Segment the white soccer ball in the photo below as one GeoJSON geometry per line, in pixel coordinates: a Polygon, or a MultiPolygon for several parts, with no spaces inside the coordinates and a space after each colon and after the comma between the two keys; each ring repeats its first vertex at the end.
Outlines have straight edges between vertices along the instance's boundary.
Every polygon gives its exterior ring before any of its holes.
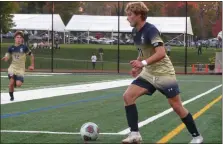
{"type": "Polygon", "coordinates": [[[97,140],[97,139],[99,135],[99,130],[98,126],[94,123],[90,122],[86,122],[88,123],[83,124],[80,130],[80,132],[81,136],[84,141],[93,141],[97,140]]]}

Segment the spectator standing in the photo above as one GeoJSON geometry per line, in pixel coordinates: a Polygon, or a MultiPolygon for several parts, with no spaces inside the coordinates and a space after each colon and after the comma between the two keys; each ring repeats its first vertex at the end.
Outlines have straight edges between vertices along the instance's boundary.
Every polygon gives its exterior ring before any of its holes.
{"type": "Polygon", "coordinates": [[[199,41],[198,43],[198,55],[201,55],[202,53],[202,45],[199,41]]]}
{"type": "Polygon", "coordinates": [[[94,52],[91,57],[92,64],[94,71],[95,69],[97,58],[97,57],[94,52]]]}

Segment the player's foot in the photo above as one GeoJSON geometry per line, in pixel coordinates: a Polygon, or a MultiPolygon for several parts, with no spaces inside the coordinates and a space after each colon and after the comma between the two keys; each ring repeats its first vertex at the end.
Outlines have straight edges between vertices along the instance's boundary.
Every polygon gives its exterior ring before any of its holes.
{"type": "Polygon", "coordinates": [[[142,138],[139,132],[131,132],[127,138],[123,140],[122,141],[123,144],[128,144],[135,143],[139,144],[142,140],[142,138]]]}
{"type": "Polygon", "coordinates": [[[10,96],[10,100],[13,101],[14,100],[14,96],[10,96]]]}
{"type": "Polygon", "coordinates": [[[190,143],[199,144],[203,143],[203,137],[201,136],[196,136],[198,137],[193,137],[193,138],[190,142],[190,143]]]}

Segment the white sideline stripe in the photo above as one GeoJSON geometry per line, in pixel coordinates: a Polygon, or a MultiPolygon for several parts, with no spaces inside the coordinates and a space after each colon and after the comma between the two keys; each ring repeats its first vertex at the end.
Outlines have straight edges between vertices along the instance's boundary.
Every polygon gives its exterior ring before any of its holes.
{"type": "MultiPolygon", "coordinates": [[[[28,74],[38,74],[42,75],[40,74],[51,75],[68,75],[73,73],[54,73],[48,72],[48,73],[34,72],[26,72],[25,76],[28,74]]],[[[6,72],[2,72],[0,73],[7,74],[7,72],[6,72]]]]}
{"type": "MultiPolygon", "coordinates": [[[[38,99],[47,98],[56,96],[60,96],[64,95],[81,93],[86,92],[94,91],[99,90],[114,88],[118,87],[125,86],[129,85],[132,81],[134,79],[128,79],[124,80],[120,80],[101,82],[101,81],[94,83],[78,85],[70,86],[66,86],[50,88],[39,89],[22,91],[17,91],[16,93],[16,97],[14,101],[9,101],[9,98],[8,93],[1,93],[1,104],[4,104],[13,103],[31,100],[38,99]]],[[[193,80],[194,83],[197,80],[193,80]]],[[[186,81],[184,80],[178,80],[181,81],[186,81]]],[[[202,81],[197,81],[200,82],[202,81]]]]}
{"type": "MultiPolygon", "coordinates": [[[[147,119],[138,123],[138,127],[140,128],[158,119],[159,118],[164,116],[168,114],[174,110],[171,108],[169,109],[168,109],[162,112],[147,119]]],[[[223,85],[222,84],[220,85],[219,85],[209,90],[194,97],[188,100],[183,102],[183,105],[185,105],[191,102],[196,100],[197,99],[201,98],[202,96],[206,95],[219,88],[223,85]]],[[[119,132],[118,133],[122,135],[128,134],[130,131],[130,129],[128,128],[126,129],[125,129],[119,132]]]]}
{"type": "Polygon", "coordinates": [[[51,72],[47,73],[35,72],[30,72],[28,73],[39,74],[46,74],[59,75],[63,75],[72,74],[70,73],[49,73],[51,72]]]}
{"type": "Polygon", "coordinates": [[[213,81],[199,80],[178,80],[178,82],[195,82],[208,83],[212,82],[215,83],[221,83],[221,81],[213,81]]]}
{"type": "MultiPolygon", "coordinates": [[[[40,76],[44,77],[51,76],[53,75],[43,75],[39,74],[38,76],[38,74],[36,75],[32,74],[34,75],[24,75],[27,77],[42,77],[40,76]]],[[[8,76],[0,76],[3,78],[8,78],[8,76]]]]}
{"type": "Polygon", "coordinates": [[[9,98],[9,94],[7,93],[1,93],[1,105],[4,104],[13,103],[31,100],[37,99],[41,99],[46,98],[65,95],[74,94],[80,93],[93,91],[107,89],[120,87],[129,85],[132,81],[132,79],[127,79],[123,80],[119,80],[102,82],[98,82],[94,83],[77,85],[71,86],[67,86],[50,88],[38,89],[33,90],[21,91],[15,92],[15,99],[14,101],[10,101],[9,98]]]}
{"type": "MultiPolygon", "coordinates": [[[[42,133],[40,134],[60,134],[63,135],[61,134],[68,135],[80,135],[80,133],[78,132],[59,132],[45,131],[27,131],[13,130],[1,130],[1,133],[27,133],[38,134],[42,133]]],[[[114,133],[100,133],[100,135],[120,135],[122,134],[114,133]]]]}
{"type": "MultiPolygon", "coordinates": [[[[26,72],[26,74],[36,74],[43,75],[41,74],[45,75],[43,74],[48,75],[69,75],[73,73],[52,73],[48,72],[50,73],[46,73],[34,72],[26,72]]],[[[25,76],[26,76],[26,75],[25,74],[25,76]]]]}

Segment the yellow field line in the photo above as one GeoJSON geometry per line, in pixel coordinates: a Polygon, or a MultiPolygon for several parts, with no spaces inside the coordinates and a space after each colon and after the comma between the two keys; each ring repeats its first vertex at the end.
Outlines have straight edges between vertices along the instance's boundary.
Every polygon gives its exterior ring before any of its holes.
{"type": "MultiPolygon", "coordinates": [[[[167,135],[160,139],[157,143],[166,143],[171,139],[182,131],[185,127],[184,123],[181,124],[173,130],[167,134],[167,135]]],[[[221,100],[222,96],[222,95],[218,97],[208,104],[203,108],[195,114],[193,116],[194,119],[196,119],[206,111],[210,108],[216,103],[220,100],[221,100]]]]}

